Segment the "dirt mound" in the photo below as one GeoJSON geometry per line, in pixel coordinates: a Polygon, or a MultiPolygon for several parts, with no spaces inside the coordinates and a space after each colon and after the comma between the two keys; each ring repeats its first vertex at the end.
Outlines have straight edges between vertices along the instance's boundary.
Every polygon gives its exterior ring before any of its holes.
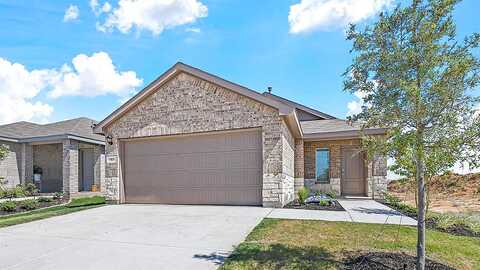
{"type": "MultiPolygon", "coordinates": [[[[460,195],[465,195],[480,194],[480,173],[474,173],[463,175],[456,174],[451,172],[443,175],[434,177],[429,181],[427,183],[428,189],[429,187],[431,193],[451,194],[460,195]]],[[[388,190],[392,192],[400,193],[409,192],[414,192],[416,188],[416,184],[414,180],[403,179],[399,180],[391,181],[388,186],[388,190]]]]}
{"type": "MultiPolygon", "coordinates": [[[[354,257],[347,261],[345,265],[345,269],[366,270],[393,270],[391,269],[406,270],[415,269],[415,262],[416,258],[407,254],[392,253],[376,252],[371,252],[354,257]]],[[[425,269],[430,270],[456,270],[453,268],[437,262],[432,261],[427,259],[425,269]]]]}

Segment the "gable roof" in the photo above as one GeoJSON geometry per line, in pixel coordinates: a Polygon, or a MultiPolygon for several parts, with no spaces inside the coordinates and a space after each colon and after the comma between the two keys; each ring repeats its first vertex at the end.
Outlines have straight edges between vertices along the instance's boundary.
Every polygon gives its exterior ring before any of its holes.
{"type": "Polygon", "coordinates": [[[177,61],[177,63],[161,75],[155,80],[108,116],[94,127],[94,133],[103,133],[103,128],[113,122],[136,105],[138,104],[151,94],[178,74],[183,72],[196,77],[212,83],[252,99],[256,101],[272,107],[278,109],[281,116],[291,115],[294,111],[292,107],[280,102],[267,97],[255,91],[240,85],[221,78],[215,75],[211,74],[199,69],[177,61]]]}
{"type": "Polygon", "coordinates": [[[77,140],[102,144],[104,143],[104,137],[93,133],[92,127],[97,121],[84,117],[46,124],[37,124],[23,121],[0,126],[0,140],[6,140],[20,142],[26,142],[43,141],[51,139],[57,139],[72,138],[77,140]]]}
{"type": "Polygon", "coordinates": [[[263,95],[269,98],[276,100],[294,108],[308,113],[312,115],[316,116],[321,119],[338,119],[335,117],[306,106],[293,101],[273,94],[268,92],[264,92],[263,95]]]}

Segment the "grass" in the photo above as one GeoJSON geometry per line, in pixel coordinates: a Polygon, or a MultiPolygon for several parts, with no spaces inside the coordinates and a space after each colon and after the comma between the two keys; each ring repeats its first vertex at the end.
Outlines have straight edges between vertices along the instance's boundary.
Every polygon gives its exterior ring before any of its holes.
{"type": "MultiPolygon", "coordinates": [[[[221,268],[222,270],[245,269],[341,269],[342,261],[353,253],[368,251],[404,252],[413,255],[415,254],[417,233],[415,228],[411,227],[391,225],[367,224],[340,222],[264,219],[250,234],[245,241],[237,247],[232,255],[221,268]]],[[[427,256],[431,259],[447,264],[458,269],[480,269],[480,238],[455,236],[437,231],[427,230],[427,256]]]]}
{"type": "Polygon", "coordinates": [[[57,206],[20,213],[2,217],[0,217],[0,228],[29,222],[46,218],[63,215],[84,210],[98,207],[105,204],[105,198],[98,196],[89,197],[73,199],[69,204],[57,206]]]}
{"type": "Polygon", "coordinates": [[[85,197],[72,199],[72,200],[67,206],[73,208],[71,207],[76,207],[94,205],[105,204],[105,197],[101,196],[94,196],[90,197],[85,197]]]}

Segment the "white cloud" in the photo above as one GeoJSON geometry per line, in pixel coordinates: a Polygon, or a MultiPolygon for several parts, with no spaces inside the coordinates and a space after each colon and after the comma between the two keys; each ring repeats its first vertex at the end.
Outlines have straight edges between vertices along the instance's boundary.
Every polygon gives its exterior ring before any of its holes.
{"type": "Polygon", "coordinates": [[[185,30],[186,32],[197,33],[201,33],[201,29],[199,28],[192,27],[190,28],[186,28],[185,30]]]}
{"type": "Polygon", "coordinates": [[[100,8],[100,2],[99,4],[98,0],[90,0],[89,4],[91,9],[97,17],[103,13],[107,13],[111,11],[111,5],[109,2],[105,2],[100,8]]]}
{"type": "Polygon", "coordinates": [[[357,97],[357,100],[349,102],[348,101],[347,107],[348,109],[347,116],[352,116],[358,114],[362,111],[362,107],[364,104],[363,98],[365,97],[365,93],[360,91],[358,91],[353,94],[357,97]]]}
{"type": "Polygon", "coordinates": [[[74,21],[72,20],[77,20],[79,17],[79,8],[75,5],[71,5],[66,9],[63,20],[65,22],[74,21]]]}
{"type": "Polygon", "coordinates": [[[392,0],[301,0],[300,3],[290,6],[290,10],[288,18],[290,26],[290,32],[294,34],[313,31],[316,30],[326,30],[343,28],[350,23],[357,23],[375,15],[385,8],[388,7],[392,0]]]}
{"type": "Polygon", "coordinates": [[[65,64],[59,69],[41,69],[29,71],[26,67],[18,63],[12,63],[0,57],[0,124],[10,123],[23,120],[28,121],[45,122],[50,117],[54,110],[52,106],[42,101],[38,101],[42,93],[47,93],[49,97],[56,98],[63,96],[83,96],[92,97],[102,95],[112,94],[124,99],[132,96],[143,82],[133,71],[118,71],[108,54],[104,52],[98,52],[90,56],[80,54],[73,58],[72,64],[65,64]]]}
{"type": "Polygon", "coordinates": [[[22,120],[26,121],[33,120],[42,121],[53,113],[53,107],[47,104],[38,101],[34,102],[32,101],[39,93],[43,89],[48,85],[48,81],[53,71],[49,70],[36,70],[28,71],[23,65],[16,63],[12,63],[0,57],[0,97],[2,109],[0,111],[0,124],[4,124],[22,120]]]}
{"type": "Polygon", "coordinates": [[[101,95],[112,94],[122,97],[127,96],[143,83],[142,79],[138,78],[135,72],[131,71],[117,71],[109,55],[103,51],[89,56],[84,54],[80,54],[73,58],[72,63],[73,66],[66,64],[58,71],[54,79],[52,79],[52,89],[49,93],[49,96],[55,98],[62,96],[85,96],[92,97],[101,95]]]}
{"type": "MultiPolygon", "coordinates": [[[[104,32],[116,29],[123,33],[129,33],[134,27],[138,30],[146,30],[151,31],[155,36],[161,33],[166,29],[172,28],[176,26],[194,23],[197,19],[208,16],[208,8],[198,0],[145,0],[141,1],[131,0],[120,0],[117,7],[110,11],[103,11],[108,15],[104,23],[97,23],[97,29],[104,32]]],[[[94,2],[96,11],[99,4],[97,0],[92,0],[91,3],[94,2]]]]}

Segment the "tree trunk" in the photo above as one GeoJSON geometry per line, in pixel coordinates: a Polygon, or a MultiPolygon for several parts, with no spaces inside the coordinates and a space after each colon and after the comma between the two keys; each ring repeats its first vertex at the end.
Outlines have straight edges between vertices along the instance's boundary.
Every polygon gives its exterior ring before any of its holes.
{"type": "Polygon", "coordinates": [[[417,228],[418,235],[417,242],[417,257],[416,270],[425,270],[425,256],[426,258],[425,249],[425,215],[426,211],[425,182],[424,175],[425,165],[423,143],[423,130],[417,130],[416,165],[416,177],[418,189],[418,214],[417,221],[418,219],[417,228]]]}

